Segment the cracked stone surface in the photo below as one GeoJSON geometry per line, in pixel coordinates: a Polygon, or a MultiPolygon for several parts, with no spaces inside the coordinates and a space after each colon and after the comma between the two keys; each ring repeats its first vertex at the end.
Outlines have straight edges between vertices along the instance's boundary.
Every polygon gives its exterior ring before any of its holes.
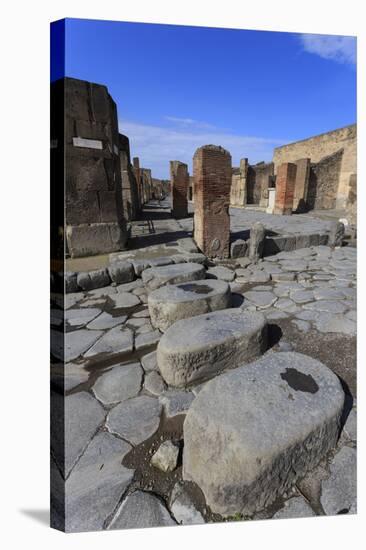
{"type": "Polygon", "coordinates": [[[108,529],[142,528],[147,527],[166,526],[175,525],[176,523],[172,518],[162,501],[158,497],[151,493],[140,491],[138,490],[128,496],[122,503],[111,523],[108,529]]]}
{"type": "Polygon", "coordinates": [[[356,472],[356,459],[357,455],[355,449],[345,446],[336,454],[330,466],[330,476],[322,482],[322,488],[321,503],[326,514],[333,515],[340,513],[356,513],[356,493],[357,489],[356,472]]]}
{"type": "Polygon", "coordinates": [[[137,395],[141,388],[143,372],[139,363],[133,363],[131,364],[114,366],[107,372],[98,378],[93,387],[93,392],[96,398],[104,404],[109,405],[115,404],[126,400],[137,395]]]}
{"type": "Polygon", "coordinates": [[[190,496],[186,490],[183,483],[177,483],[173,488],[170,500],[170,507],[175,519],[179,524],[186,525],[204,524],[205,522],[201,512],[197,509],[190,496]]]}
{"type": "MultiPolygon", "coordinates": [[[[101,354],[114,355],[132,351],[134,338],[133,337],[133,332],[129,329],[118,326],[107,331],[84,355],[84,356],[89,358],[101,354]]],[[[90,333],[94,334],[94,331],[90,333]]]]}
{"type": "Polygon", "coordinates": [[[167,418],[171,418],[178,415],[186,414],[189,408],[194,400],[195,396],[191,391],[184,391],[168,390],[159,396],[159,401],[163,407],[165,414],[167,418]]]}
{"type": "Polygon", "coordinates": [[[107,312],[103,312],[97,317],[87,325],[87,328],[91,330],[103,330],[113,328],[116,326],[124,324],[128,317],[124,315],[118,316],[113,316],[107,312]]]}

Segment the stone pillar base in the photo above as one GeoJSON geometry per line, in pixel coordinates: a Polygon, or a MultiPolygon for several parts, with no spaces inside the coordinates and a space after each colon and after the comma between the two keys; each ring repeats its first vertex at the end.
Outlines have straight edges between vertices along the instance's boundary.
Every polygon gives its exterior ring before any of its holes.
{"type": "Polygon", "coordinates": [[[94,223],[90,224],[70,225],[66,226],[66,236],[69,253],[73,258],[78,257],[89,256],[101,254],[105,254],[122,250],[126,248],[128,237],[128,231],[124,230],[118,223],[94,223]]]}

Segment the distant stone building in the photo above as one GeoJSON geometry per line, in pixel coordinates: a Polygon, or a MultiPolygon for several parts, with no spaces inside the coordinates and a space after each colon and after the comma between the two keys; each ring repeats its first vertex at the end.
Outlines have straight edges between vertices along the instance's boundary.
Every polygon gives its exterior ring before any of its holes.
{"type": "Polygon", "coordinates": [[[122,198],[124,215],[127,221],[135,220],[137,217],[140,210],[139,198],[138,194],[137,183],[133,169],[131,164],[129,139],[126,135],[119,134],[119,151],[121,172],[122,184],[122,198]]]}

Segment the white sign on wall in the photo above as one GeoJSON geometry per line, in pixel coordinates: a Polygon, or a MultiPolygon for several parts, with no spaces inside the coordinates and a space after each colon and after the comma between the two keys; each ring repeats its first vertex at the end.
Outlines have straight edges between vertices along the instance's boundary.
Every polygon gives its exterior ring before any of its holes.
{"type": "Polygon", "coordinates": [[[98,140],[89,139],[77,137],[73,137],[73,144],[75,147],[79,147],[95,149],[101,150],[103,149],[103,145],[102,141],[98,140]]]}

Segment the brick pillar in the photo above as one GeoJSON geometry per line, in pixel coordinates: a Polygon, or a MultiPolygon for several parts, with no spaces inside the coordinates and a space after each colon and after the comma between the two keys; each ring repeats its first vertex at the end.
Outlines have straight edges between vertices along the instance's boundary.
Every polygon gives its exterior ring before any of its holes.
{"type": "Polygon", "coordinates": [[[187,196],[189,184],[188,166],[180,161],[170,161],[171,190],[172,198],[172,213],[173,217],[177,218],[188,217],[188,207],[187,196]]]}
{"type": "Polygon", "coordinates": [[[307,208],[306,207],[306,202],[309,179],[310,169],[310,158],[304,158],[296,161],[296,167],[297,167],[294,193],[293,210],[297,212],[305,212],[307,208]]]}
{"type": "Polygon", "coordinates": [[[296,164],[290,163],[283,163],[278,168],[276,182],[276,196],[275,201],[274,214],[287,215],[292,214],[294,198],[294,194],[296,175],[296,164]]]}
{"type": "Polygon", "coordinates": [[[228,258],[230,246],[230,222],[229,209],[232,167],[231,166],[231,154],[220,146],[206,145],[196,150],[193,160],[195,213],[194,218],[194,238],[197,244],[204,254],[211,258],[228,258]]]}

